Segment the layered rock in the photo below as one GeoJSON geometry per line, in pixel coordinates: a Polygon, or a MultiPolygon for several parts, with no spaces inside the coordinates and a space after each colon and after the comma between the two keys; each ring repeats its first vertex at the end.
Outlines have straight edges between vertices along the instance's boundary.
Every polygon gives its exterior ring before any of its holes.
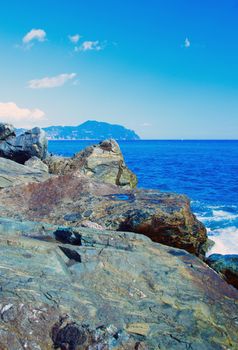
{"type": "Polygon", "coordinates": [[[206,261],[208,264],[210,266],[216,271],[223,276],[227,282],[231,284],[238,289],[238,255],[231,255],[212,254],[206,261]]]}
{"type": "Polygon", "coordinates": [[[216,273],[200,260],[184,251],[152,243],[149,238],[131,233],[54,226],[43,223],[19,222],[0,218],[0,250],[1,254],[0,275],[1,294],[0,345],[1,349],[53,349],[108,349],[141,350],[146,349],[177,350],[181,349],[208,350],[237,349],[238,339],[237,309],[238,291],[221,279],[216,273]]]}
{"type": "Polygon", "coordinates": [[[24,163],[24,165],[34,169],[40,170],[39,171],[48,173],[49,171],[48,166],[42,161],[37,157],[35,156],[33,157],[32,157],[24,163]]]}
{"type": "Polygon", "coordinates": [[[63,175],[78,171],[87,176],[93,179],[96,179],[103,182],[113,184],[124,187],[129,187],[134,188],[137,184],[137,176],[131,172],[126,165],[121,151],[118,144],[115,140],[110,139],[100,142],[99,144],[88,147],[84,150],[76,154],[73,158],[54,157],[48,157],[45,162],[49,167],[49,171],[54,174],[63,175]]]}
{"type": "MultiPolygon", "coordinates": [[[[0,156],[0,189],[8,187],[10,187],[22,184],[27,184],[33,182],[41,182],[46,180],[49,179],[50,175],[44,171],[41,170],[30,166],[31,165],[29,162],[29,166],[25,166],[15,162],[8,159],[2,158],[0,156]]],[[[42,165],[46,166],[45,164],[42,165]]]]}
{"type": "Polygon", "coordinates": [[[24,219],[60,224],[82,226],[86,220],[106,228],[119,231],[131,231],[147,235],[156,242],[185,249],[190,252],[198,255],[202,253],[202,245],[206,242],[207,238],[205,227],[199,222],[191,212],[189,201],[186,196],[147,190],[126,190],[113,185],[96,182],[81,174],[55,177],[41,183],[34,183],[12,189],[5,189],[0,192],[0,215],[24,219]]]}
{"type": "Polygon", "coordinates": [[[8,158],[17,162],[23,164],[29,159],[34,156],[35,156],[41,159],[45,158],[47,154],[47,140],[45,132],[41,129],[36,127],[31,130],[28,130],[22,134],[18,136],[16,136],[11,125],[5,124],[0,124],[0,157],[8,158]]]}

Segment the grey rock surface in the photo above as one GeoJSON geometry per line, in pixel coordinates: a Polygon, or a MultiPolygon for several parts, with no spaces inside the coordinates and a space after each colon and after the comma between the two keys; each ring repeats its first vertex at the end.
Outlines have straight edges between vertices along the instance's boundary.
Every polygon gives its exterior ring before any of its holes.
{"type": "Polygon", "coordinates": [[[5,123],[0,123],[0,141],[3,141],[10,137],[12,137],[16,136],[15,133],[15,131],[13,125],[5,123]]]}
{"type": "MultiPolygon", "coordinates": [[[[0,156],[13,160],[19,163],[23,164],[29,159],[34,156],[38,157],[38,158],[42,159],[46,158],[47,154],[48,143],[45,132],[41,128],[36,127],[31,130],[28,130],[22,134],[16,137],[13,133],[8,133],[9,135],[2,140],[0,140],[0,156]]],[[[5,133],[6,136],[6,130],[5,133]]]]}
{"type": "Polygon", "coordinates": [[[15,162],[8,159],[2,158],[0,156],[0,189],[14,186],[18,185],[44,181],[50,178],[50,175],[37,169],[31,167],[25,166],[15,162]]]}
{"type": "Polygon", "coordinates": [[[208,257],[206,261],[208,264],[210,266],[227,280],[227,282],[231,284],[238,289],[238,255],[232,254],[234,255],[232,255],[213,254],[208,257]]]}
{"type": "Polygon", "coordinates": [[[185,251],[153,243],[147,237],[132,233],[105,231],[82,228],[59,227],[42,223],[22,222],[0,218],[0,251],[1,255],[0,274],[1,294],[0,343],[3,349],[21,349],[20,344],[28,344],[27,349],[52,349],[53,347],[61,349],[87,349],[96,341],[95,332],[102,332],[105,346],[101,349],[147,349],[176,350],[180,349],[207,350],[238,349],[238,291],[224,281],[211,269],[197,258],[185,251]]]}
{"type": "Polygon", "coordinates": [[[32,157],[24,163],[24,165],[30,167],[30,168],[39,170],[39,171],[48,173],[49,171],[48,167],[43,161],[38,158],[39,157],[33,156],[35,157],[32,157]]]}

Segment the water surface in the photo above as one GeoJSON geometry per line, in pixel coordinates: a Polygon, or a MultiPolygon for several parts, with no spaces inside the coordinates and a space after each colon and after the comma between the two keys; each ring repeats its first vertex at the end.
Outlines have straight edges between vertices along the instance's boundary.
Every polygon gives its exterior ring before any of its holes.
{"type": "MultiPolygon", "coordinates": [[[[137,174],[139,181],[139,187],[158,189],[162,191],[170,191],[185,194],[192,200],[192,206],[193,210],[201,221],[203,221],[208,229],[209,234],[217,243],[213,251],[225,253],[238,253],[238,141],[151,141],[144,140],[142,141],[121,141],[119,143],[127,164],[130,169],[137,174]]],[[[50,152],[66,156],[70,156],[96,141],[49,141],[49,148],[50,152]]]]}

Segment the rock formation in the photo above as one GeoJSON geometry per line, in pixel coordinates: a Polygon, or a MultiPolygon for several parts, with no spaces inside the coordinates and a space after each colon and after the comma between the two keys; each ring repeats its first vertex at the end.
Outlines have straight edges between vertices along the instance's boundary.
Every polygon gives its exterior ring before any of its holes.
{"type": "Polygon", "coordinates": [[[212,254],[206,261],[211,267],[225,278],[227,282],[231,284],[238,289],[238,255],[231,255],[212,254]]]}
{"type": "Polygon", "coordinates": [[[45,132],[41,129],[37,127],[31,130],[29,130],[18,136],[15,135],[13,126],[6,124],[0,124],[0,157],[8,158],[17,162],[23,164],[29,159],[34,156],[35,156],[41,159],[45,158],[47,154],[47,140],[45,132]]]}
{"type": "Polygon", "coordinates": [[[0,123],[0,141],[4,141],[11,137],[15,137],[16,136],[14,128],[11,124],[4,123],[0,123]]]}
{"type": "MultiPolygon", "coordinates": [[[[15,162],[8,159],[2,158],[0,156],[0,189],[8,187],[10,187],[22,184],[27,184],[33,182],[40,182],[49,179],[50,175],[46,172],[41,170],[34,167],[30,167],[31,164],[29,162],[29,166],[25,166],[15,162]]],[[[46,167],[45,163],[42,165],[46,167]]]]}
{"type": "Polygon", "coordinates": [[[185,251],[153,243],[145,236],[132,233],[103,231],[81,228],[74,228],[48,225],[44,223],[20,222],[0,218],[0,249],[1,255],[0,274],[1,296],[0,315],[0,349],[67,349],[76,350],[97,349],[152,350],[156,349],[167,350],[191,349],[196,350],[210,350],[237,349],[238,339],[237,329],[238,291],[221,279],[216,273],[200,260],[185,251]]]}
{"type": "Polygon", "coordinates": [[[156,191],[135,189],[137,178],[126,166],[119,147],[115,141],[108,140],[87,148],[72,158],[49,157],[43,162],[47,152],[45,136],[40,129],[36,128],[16,138],[12,125],[0,124],[0,159],[0,289],[1,293],[0,310],[0,350],[48,350],[52,349],[71,350],[219,350],[238,349],[238,291],[220,277],[224,275],[228,282],[236,286],[237,276],[237,257],[210,256],[208,263],[222,275],[220,276],[192,253],[203,257],[207,240],[206,229],[191,212],[189,200],[186,196],[156,191]]]}
{"type": "Polygon", "coordinates": [[[96,182],[81,174],[54,177],[42,183],[34,183],[0,191],[0,215],[22,219],[41,221],[57,224],[81,226],[87,220],[112,230],[137,232],[148,236],[157,242],[185,249],[190,252],[198,255],[202,253],[202,246],[207,240],[206,230],[191,212],[189,201],[186,197],[182,195],[163,193],[157,191],[143,190],[126,190],[113,185],[96,182]]]}
{"type": "Polygon", "coordinates": [[[49,173],[49,170],[47,165],[37,157],[35,156],[33,157],[32,157],[24,163],[24,165],[34,169],[37,169],[39,171],[49,173]]]}
{"type": "Polygon", "coordinates": [[[85,150],[76,154],[73,158],[54,157],[48,157],[45,162],[49,167],[50,174],[51,173],[59,175],[63,175],[78,171],[93,179],[103,182],[113,184],[124,187],[129,187],[134,188],[137,184],[137,178],[135,174],[130,171],[126,165],[119,146],[115,140],[105,140],[96,145],[87,147],[85,150]]]}

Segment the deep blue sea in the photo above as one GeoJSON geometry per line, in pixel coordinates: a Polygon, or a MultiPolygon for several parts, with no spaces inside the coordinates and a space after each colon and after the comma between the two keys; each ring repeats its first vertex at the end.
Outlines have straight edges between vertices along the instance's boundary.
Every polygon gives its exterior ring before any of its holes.
{"type": "MultiPolygon", "coordinates": [[[[232,253],[238,254],[238,141],[160,141],[145,140],[141,141],[123,141],[119,143],[128,167],[137,174],[139,181],[139,187],[158,189],[162,191],[167,191],[185,194],[191,199],[192,209],[200,220],[206,225],[209,234],[216,244],[211,252],[232,253]]],[[[71,156],[87,146],[98,142],[92,141],[49,141],[49,151],[55,154],[66,156],[71,156]]]]}

